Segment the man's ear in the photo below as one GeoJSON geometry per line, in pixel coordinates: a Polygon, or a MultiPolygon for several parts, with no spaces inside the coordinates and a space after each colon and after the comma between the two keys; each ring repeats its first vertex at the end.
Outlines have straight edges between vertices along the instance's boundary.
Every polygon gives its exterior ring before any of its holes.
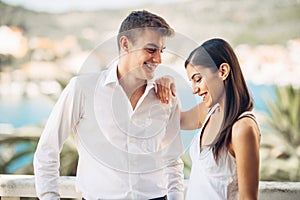
{"type": "Polygon", "coordinates": [[[124,36],[121,36],[119,41],[120,45],[120,47],[123,51],[128,52],[128,50],[129,42],[128,37],[124,36]]]}
{"type": "Polygon", "coordinates": [[[227,63],[222,63],[219,68],[219,76],[223,79],[221,80],[226,80],[229,74],[230,74],[230,69],[231,71],[230,65],[227,63]]]}

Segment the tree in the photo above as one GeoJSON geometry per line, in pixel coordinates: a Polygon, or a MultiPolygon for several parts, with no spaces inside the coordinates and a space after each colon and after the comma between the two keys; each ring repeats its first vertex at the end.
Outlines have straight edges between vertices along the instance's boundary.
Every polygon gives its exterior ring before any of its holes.
{"type": "MultiPolygon", "coordinates": [[[[267,117],[268,133],[267,134],[277,137],[277,139],[272,141],[266,141],[267,145],[261,147],[269,147],[269,158],[262,161],[262,178],[267,180],[284,181],[300,181],[300,90],[291,86],[280,87],[278,86],[275,87],[276,97],[276,101],[270,99],[267,101],[267,105],[269,112],[269,116],[267,117]]],[[[262,137],[264,137],[263,133],[262,137]]]]}
{"type": "MultiPolygon", "coordinates": [[[[0,174],[9,174],[13,173],[24,174],[33,174],[33,169],[32,162],[34,153],[36,149],[39,138],[39,133],[31,134],[21,134],[18,133],[6,135],[2,134],[0,138],[0,153],[0,174]]],[[[74,142],[73,138],[71,136],[64,145],[62,152],[60,156],[61,162],[60,170],[60,174],[64,176],[75,175],[77,166],[78,156],[74,142]]]]}
{"type": "MultiPolygon", "coordinates": [[[[35,152],[40,135],[44,126],[45,125],[41,125],[33,128],[33,127],[28,131],[21,131],[21,133],[16,132],[12,134],[0,134],[0,174],[8,174],[12,173],[25,174],[33,174],[33,166],[32,164],[33,156],[35,152]],[[16,166],[17,164],[17,168],[12,170],[12,166],[16,166]]],[[[60,155],[60,175],[64,176],[75,175],[77,166],[78,159],[78,155],[75,144],[74,139],[71,133],[69,138],[64,145],[62,151],[60,155]]],[[[59,79],[57,81],[63,89],[67,84],[68,80],[59,79]]],[[[55,102],[57,99],[51,96],[47,96],[55,102]]]]}

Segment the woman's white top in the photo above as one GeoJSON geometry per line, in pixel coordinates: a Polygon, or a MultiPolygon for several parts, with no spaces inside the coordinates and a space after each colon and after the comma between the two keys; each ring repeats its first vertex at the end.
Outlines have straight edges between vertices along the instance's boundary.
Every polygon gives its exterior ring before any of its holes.
{"type": "MultiPolygon", "coordinates": [[[[214,112],[218,106],[217,103],[209,112],[199,132],[194,137],[191,144],[190,149],[190,155],[192,162],[192,166],[188,188],[186,199],[189,200],[201,199],[202,200],[209,200],[238,199],[238,187],[237,170],[235,158],[228,151],[224,151],[220,153],[219,159],[217,164],[214,158],[213,152],[211,147],[205,147],[200,150],[200,140],[203,129],[208,121],[210,117],[214,112]]],[[[249,115],[254,118],[253,113],[248,111],[243,113],[238,117],[240,118],[245,115],[249,115]]]]}

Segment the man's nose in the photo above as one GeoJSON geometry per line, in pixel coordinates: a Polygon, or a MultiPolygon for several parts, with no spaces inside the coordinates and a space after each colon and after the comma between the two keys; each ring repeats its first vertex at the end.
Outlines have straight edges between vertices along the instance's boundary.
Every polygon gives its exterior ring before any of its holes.
{"type": "Polygon", "coordinates": [[[160,64],[162,61],[161,57],[161,53],[159,50],[157,51],[153,54],[153,61],[156,63],[160,64]]]}

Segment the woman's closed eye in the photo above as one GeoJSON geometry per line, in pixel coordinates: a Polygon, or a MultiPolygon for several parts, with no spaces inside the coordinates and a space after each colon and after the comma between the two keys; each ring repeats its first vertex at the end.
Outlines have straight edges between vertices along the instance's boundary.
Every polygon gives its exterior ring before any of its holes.
{"type": "Polygon", "coordinates": [[[202,79],[202,77],[200,77],[196,79],[196,82],[200,82],[202,79]]]}
{"type": "Polygon", "coordinates": [[[202,78],[202,76],[197,76],[199,75],[193,77],[193,81],[198,83],[201,82],[202,78]]]}

